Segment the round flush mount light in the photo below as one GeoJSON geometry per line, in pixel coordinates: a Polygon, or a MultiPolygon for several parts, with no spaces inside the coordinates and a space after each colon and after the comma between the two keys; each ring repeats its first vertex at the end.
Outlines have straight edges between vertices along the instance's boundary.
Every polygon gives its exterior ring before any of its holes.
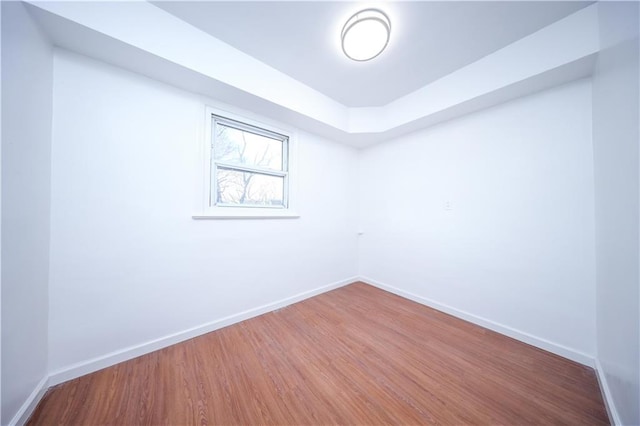
{"type": "Polygon", "coordinates": [[[377,9],[365,9],[358,12],[349,18],[341,31],[342,48],[346,56],[355,61],[368,61],[378,56],[386,47],[389,41],[391,27],[389,18],[385,13],[377,9]]]}

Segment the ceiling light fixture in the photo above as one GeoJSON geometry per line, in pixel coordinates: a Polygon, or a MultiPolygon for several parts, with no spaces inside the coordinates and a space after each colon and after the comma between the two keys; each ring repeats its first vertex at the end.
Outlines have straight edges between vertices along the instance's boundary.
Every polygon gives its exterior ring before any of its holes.
{"type": "Polygon", "coordinates": [[[355,13],[345,24],[341,32],[342,48],[346,56],[355,61],[368,61],[378,56],[386,47],[389,41],[391,26],[388,16],[380,10],[376,9],[365,9],[355,13]]]}

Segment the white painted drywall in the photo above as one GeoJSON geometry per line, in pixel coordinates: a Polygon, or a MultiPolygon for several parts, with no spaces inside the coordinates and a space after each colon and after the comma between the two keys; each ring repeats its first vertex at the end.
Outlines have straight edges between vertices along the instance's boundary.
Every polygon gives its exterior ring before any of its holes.
{"type": "Polygon", "coordinates": [[[599,55],[593,79],[593,132],[595,168],[596,241],[597,269],[597,354],[615,410],[623,425],[640,425],[640,390],[639,237],[639,112],[639,81],[638,4],[634,2],[600,2],[599,7],[600,37],[602,49],[599,55]]]}
{"type": "Polygon", "coordinates": [[[359,264],[360,276],[455,309],[469,317],[479,317],[549,344],[548,348],[584,361],[595,355],[595,303],[593,173],[591,130],[591,80],[585,79],[478,112],[363,151],[360,160],[360,219],[359,264]]]}
{"type": "MultiPolygon", "coordinates": [[[[345,127],[347,120],[346,107],[325,95],[276,69],[208,34],[147,1],[121,2],[43,2],[35,1],[32,6],[50,13],[45,15],[39,14],[42,23],[56,16],[64,18],[64,25],[53,30],[55,39],[79,36],[73,30],[73,22],[104,35],[111,41],[120,40],[136,48],[137,52],[124,66],[139,69],[139,65],[145,61],[143,51],[178,65],[181,69],[174,68],[170,80],[174,80],[179,75],[186,79],[185,69],[195,71],[200,77],[205,76],[210,78],[200,89],[208,92],[211,86],[226,94],[231,86],[238,89],[234,94],[235,101],[243,102],[249,94],[265,101],[279,105],[293,112],[308,115],[314,119],[332,126],[345,127]],[[261,78],[254,78],[257,73],[261,78]]],[[[102,58],[121,50],[117,47],[111,51],[101,51],[96,44],[96,34],[85,35],[81,42],[74,40],[72,44],[87,52],[90,56],[102,58]]]]}
{"type": "Polygon", "coordinates": [[[201,168],[196,159],[204,131],[205,99],[112,66],[57,49],[54,61],[54,114],[52,170],[50,297],[50,367],[51,371],[158,338],[348,278],[356,277],[356,221],[357,189],[356,150],[304,133],[298,135],[299,186],[298,219],[264,220],[193,220],[193,198],[201,168]]]}
{"type": "Polygon", "coordinates": [[[514,83],[529,81],[532,77],[596,53],[598,48],[597,27],[597,7],[591,5],[501,49],[451,73],[428,85],[390,103],[385,114],[389,122],[396,126],[458,106],[468,101],[507,87],[511,90],[515,89],[514,83]]]}
{"type": "MultiPolygon", "coordinates": [[[[191,91],[195,91],[289,123],[312,132],[356,146],[363,147],[442,121],[447,117],[465,115],[471,101],[477,110],[496,104],[495,98],[511,99],[540,90],[540,79],[558,83],[583,77],[582,65],[576,67],[598,51],[596,4],[589,6],[387,105],[373,108],[348,108],[341,104],[245,54],[157,7],[146,2],[50,2],[32,1],[33,12],[58,45],[191,91]],[[122,24],[132,22],[138,25],[122,24]]],[[[392,87],[396,83],[387,77],[387,86],[392,87]]],[[[345,86],[344,82],[332,82],[338,86],[345,86]]]]}
{"type": "MultiPolygon", "coordinates": [[[[2,227],[2,189],[2,176],[1,169],[2,151],[1,147],[2,133],[2,104],[1,100],[2,86],[2,17],[2,8],[0,5],[0,332],[2,329],[2,302],[2,264],[1,260],[2,252],[2,239],[1,235],[2,227]]],[[[2,340],[0,336],[0,424],[2,424],[1,404],[2,398],[2,340]]]]}
{"type": "Polygon", "coordinates": [[[2,9],[2,248],[2,404],[1,423],[6,424],[13,418],[47,373],[48,264],[49,259],[50,157],[52,93],[52,48],[28,14],[21,2],[2,2],[2,9]]]}

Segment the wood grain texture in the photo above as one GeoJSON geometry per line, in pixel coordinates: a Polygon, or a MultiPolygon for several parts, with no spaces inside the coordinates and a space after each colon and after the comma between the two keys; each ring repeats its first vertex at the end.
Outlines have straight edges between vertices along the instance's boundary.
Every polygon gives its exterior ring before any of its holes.
{"type": "Polygon", "coordinates": [[[216,425],[407,424],[570,424],[574,425],[609,424],[594,371],[587,367],[362,283],[355,283],[290,306],[149,354],[65,383],[49,390],[30,419],[29,425],[61,424],[68,425],[216,425]]]}

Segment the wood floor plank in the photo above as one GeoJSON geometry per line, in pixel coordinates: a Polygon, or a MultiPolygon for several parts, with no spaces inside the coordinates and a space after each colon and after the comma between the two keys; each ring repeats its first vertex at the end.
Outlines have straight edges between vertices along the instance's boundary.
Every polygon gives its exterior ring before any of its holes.
{"type": "Polygon", "coordinates": [[[203,425],[422,424],[536,424],[601,425],[609,423],[596,378],[592,369],[491,331],[362,283],[355,283],[290,306],[149,354],[65,383],[49,390],[32,415],[28,425],[203,425]]]}

